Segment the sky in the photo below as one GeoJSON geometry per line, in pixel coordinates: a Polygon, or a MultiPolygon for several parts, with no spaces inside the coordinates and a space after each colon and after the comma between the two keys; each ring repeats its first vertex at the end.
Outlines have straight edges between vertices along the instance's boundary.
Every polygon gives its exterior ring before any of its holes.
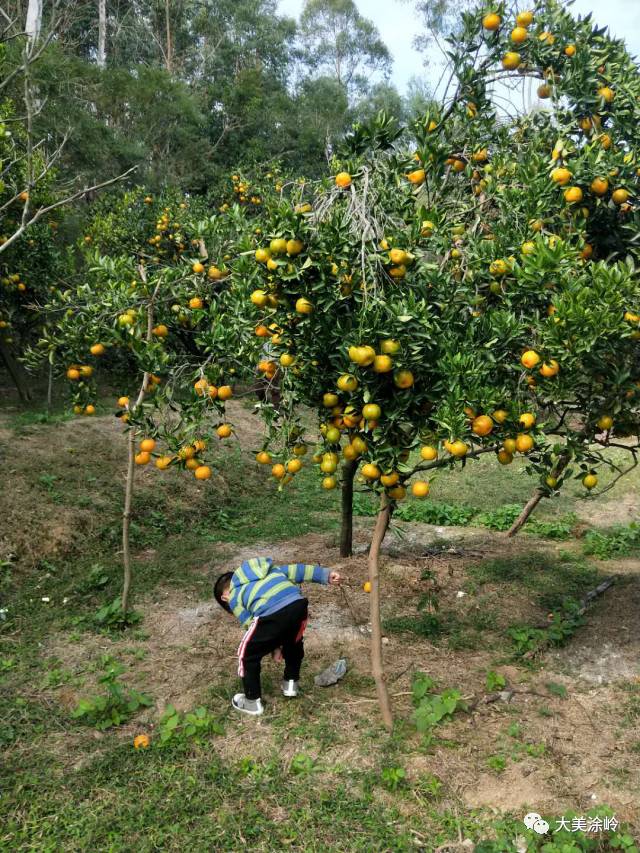
{"type": "MultiPolygon", "coordinates": [[[[435,87],[442,65],[438,54],[438,61],[430,71],[426,71],[423,65],[423,56],[412,45],[413,34],[421,30],[421,22],[417,18],[412,0],[355,0],[361,13],[375,23],[394,60],[392,80],[403,95],[411,76],[426,77],[435,87]]],[[[640,0],[575,0],[572,9],[575,14],[585,15],[591,11],[594,15],[594,20],[600,26],[608,26],[615,37],[624,38],[631,53],[640,57],[640,0]]],[[[279,0],[279,12],[297,19],[304,4],[304,0],[279,0]]]]}

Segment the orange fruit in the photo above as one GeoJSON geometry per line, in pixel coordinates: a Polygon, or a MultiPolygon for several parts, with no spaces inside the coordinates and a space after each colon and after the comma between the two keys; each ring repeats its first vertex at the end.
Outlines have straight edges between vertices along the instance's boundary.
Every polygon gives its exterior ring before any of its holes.
{"type": "Polygon", "coordinates": [[[395,486],[399,481],[399,474],[396,472],[388,472],[380,476],[380,480],[383,485],[387,487],[395,486]]]}
{"type": "Polygon", "coordinates": [[[350,174],[346,171],[342,171],[336,175],[335,180],[335,185],[341,188],[345,189],[352,185],[352,178],[350,174]]]}
{"type": "Polygon", "coordinates": [[[118,398],[117,403],[118,407],[123,408],[127,407],[129,403],[129,397],[127,396],[122,396],[118,398]]]}
{"type": "Polygon", "coordinates": [[[508,414],[505,410],[499,409],[493,412],[492,415],[493,420],[502,425],[508,418],[508,414]]]}
{"type": "Polygon", "coordinates": [[[482,437],[489,435],[493,429],[494,425],[492,419],[486,415],[480,415],[473,420],[471,427],[473,433],[482,437]]]}
{"type": "Polygon", "coordinates": [[[233,430],[230,424],[221,424],[216,431],[218,436],[223,439],[231,436],[233,430]]]}
{"type": "Polygon", "coordinates": [[[630,196],[630,194],[627,190],[622,188],[618,188],[612,192],[612,201],[617,205],[621,205],[627,202],[630,196]]]}
{"type": "Polygon", "coordinates": [[[145,438],[140,443],[140,450],[144,452],[151,452],[155,449],[156,445],[156,441],[151,438],[145,438]]]}
{"type": "Polygon", "coordinates": [[[505,54],[502,60],[503,67],[507,70],[516,70],[520,66],[521,62],[521,58],[519,53],[510,51],[505,54]]]}
{"type": "Polygon", "coordinates": [[[513,438],[508,438],[504,440],[503,445],[504,450],[511,455],[516,452],[516,440],[513,438]]]}
{"type": "Polygon", "coordinates": [[[79,370],[76,368],[69,368],[66,372],[67,378],[72,381],[76,381],[79,380],[81,375],[79,370]]]}
{"type": "Polygon", "coordinates": [[[483,17],[482,21],[482,25],[485,29],[489,31],[493,31],[497,30],[500,26],[501,22],[501,16],[495,13],[488,13],[483,17]]]}
{"type": "Polygon", "coordinates": [[[220,280],[223,276],[223,272],[216,266],[210,266],[207,272],[208,277],[212,280],[220,280]]]}
{"type": "Polygon", "coordinates": [[[149,452],[142,451],[135,455],[135,464],[140,466],[148,464],[151,460],[151,456],[149,452]]]}
{"type": "Polygon", "coordinates": [[[380,406],[376,404],[369,403],[364,406],[362,410],[362,415],[366,420],[370,421],[374,420],[377,421],[381,417],[382,411],[380,406]]]}
{"type": "Polygon", "coordinates": [[[373,362],[373,368],[374,372],[379,373],[385,373],[390,372],[393,368],[393,362],[392,358],[388,355],[382,354],[384,355],[376,355],[373,362]]]}
{"type": "Polygon", "coordinates": [[[362,471],[363,476],[368,479],[375,480],[379,478],[381,473],[377,465],[372,463],[368,463],[363,466],[362,471]]]}
{"type": "Polygon", "coordinates": [[[335,489],[337,485],[337,481],[336,477],[332,476],[328,476],[322,479],[322,488],[326,490],[330,490],[335,489]]]}
{"type": "Polygon", "coordinates": [[[328,455],[324,455],[322,459],[320,466],[320,470],[324,473],[328,474],[332,474],[336,471],[337,467],[337,461],[332,458],[328,458],[328,455]]]}
{"type": "Polygon", "coordinates": [[[564,198],[567,203],[571,204],[580,203],[583,199],[583,190],[579,187],[574,186],[567,188],[564,192],[564,198]]]}
{"type": "Polygon", "coordinates": [[[570,170],[564,167],[557,167],[552,170],[550,175],[552,180],[556,183],[562,186],[568,184],[572,176],[570,170]]]}
{"type": "Polygon", "coordinates": [[[598,480],[597,475],[592,473],[588,473],[590,474],[585,475],[582,481],[583,486],[588,490],[592,490],[597,484],[598,480]]]}
{"type": "Polygon", "coordinates": [[[212,475],[212,471],[210,467],[206,465],[201,465],[194,470],[194,475],[197,480],[206,480],[210,479],[212,475]]]}
{"type": "Polygon", "coordinates": [[[286,470],[283,464],[277,463],[272,468],[272,475],[277,479],[283,479],[286,473],[286,470]]]}
{"type": "Polygon", "coordinates": [[[295,458],[288,461],[286,465],[287,473],[294,474],[298,472],[302,469],[303,465],[302,460],[295,458]]]}
{"type": "Polygon", "coordinates": [[[422,459],[426,461],[432,461],[438,458],[438,452],[436,448],[432,446],[426,445],[421,447],[420,454],[422,459]]]}
{"type": "Polygon", "coordinates": [[[529,27],[533,23],[534,17],[534,13],[529,10],[519,13],[516,17],[516,22],[519,27],[529,27]]]}
{"type": "Polygon", "coordinates": [[[370,593],[372,588],[372,585],[370,581],[365,581],[362,588],[365,593],[370,593]]]}
{"type": "Polygon", "coordinates": [[[408,259],[408,254],[404,249],[392,249],[389,253],[389,258],[392,263],[397,265],[406,263],[408,259]]]}
{"type": "Polygon", "coordinates": [[[310,301],[304,297],[300,297],[296,302],[295,307],[296,312],[305,315],[309,315],[313,313],[314,307],[310,301]]]}
{"type": "Polygon", "coordinates": [[[256,454],[256,461],[261,464],[270,464],[272,460],[272,457],[270,453],[266,451],[261,451],[256,454]]]}
{"type": "Polygon", "coordinates": [[[598,96],[604,100],[608,104],[612,103],[615,97],[615,92],[611,88],[607,86],[599,87],[597,91],[598,96]]]}
{"type": "Polygon", "coordinates": [[[570,44],[565,47],[564,53],[569,57],[573,57],[575,55],[576,51],[576,46],[572,44],[570,44]]]}
{"type": "Polygon", "coordinates": [[[289,256],[297,256],[302,252],[304,248],[304,244],[299,240],[294,238],[287,241],[286,247],[286,251],[289,256]]]}
{"type": "Polygon", "coordinates": [[[407,389],[414,385],[414,375],[410,370],[404,369],[396,372],[394,376],[394,382],[397,387],[401,389],[407,389]]]}
{"type": "Polygon", "coordinates": [[[358,386],[358,382],[355,376],[348,374],[343,374],[338,378],[337,382],[337,386],[339,390],[347,392],[352,392],[356,390],[358,386]]]}
{"type": "Polygon", "coordinates": [[[505,449],[503,449],[498,452],[497,456],[498,460],[501,465],[507,465],[513,463],[513,455],[505,449]]]}
{"type": "Polygon", "coordinates": [[[93,404],[88,404],[85,408],[84,410],[84,414],[90,416],[95,414],[96,410],[95,406],[93,404]]]}
{"type": "Polygon", "coordinates": [[[599,196],[606,194],[609,186],[608,179],[601,177],[595,177],[590,186],[591,191],[595,194],[599,196]]]}
{"type": "Polygon", "coordinates": [[[401,485],[396,485],[388,490],[387,495],[392,499],[397,501],[402,500],[406,497],[407,492],[405,487],[401,485]]]}
{"type": "Polygon", "coordinates": [[[81,377],[86,378],[90,378],[93,373],[93,367],[84,365],[86,366],[81,366],[79,369],[81,377]]]}
{"type": "Polygon", "coordinates": [[[192,272],[196,274],[200,274],[204,272],[204,265],[200,262],[194,262],[192,265],[192,272]]]}
{"type": "Polygon", "coordinates": [[[426,178],[426,174],[424,169],[417,169],[407,174],[407,180],[414,185],[418,185],[423,184],[426,178]]]}
{"type": "Polygon", "coordinates": [[[164,470],[168,468],[172,461],[172,456],[165,455],[157,458],[155,462],[156,467],[160,470],[164,470]]]}
{"type": "Polygon", "coordinates": [[[211,399],[215,399],[218,395],[218,390],[216,386],[210,385],[208,388],[208,395],[211,399]]]}
{"type": "Polygon", "coordinates": [[[468,445],[461,440],[458,439],[451,442],[445,439],[444,444],[445,449],[453,456],[457,458],[463,458],[468,453],[469,449],[468,445]]]}
{"type": "Polygon", "coordinates": [[[203,300],[199,297],[192,297],[189,301],[189,308],[195,310],[203,308],[203,300]]]}
{"type": "Polygon", "coordinates": [[[607,431],[611,429],[613,425],[613,420],[611,416],[607,415],[603,415],[598,419],[597,424],[598,428],[603,431],[607,431]]]}
{"type": "Polygon", "coordinates": [[[286,368],[292,366],[295,362],[295,357],[289,353],[283,353],[280,357],[279,361],[282,366],[286,368]]]}
{"type": "Polygon", "coordinates": [[[519,423],[526,429],[530,429],[534,426],[536,422],[536,416],[532,413],[526,412],[521,414],[519,418],[519,423]]]}
{"type": "Polygon", "coordinates": [[[269,337],[271,334],[269,330],[265,325],[259,324],[255,329],[256,336],[264,338],[265,337],[269,337]]]}
{"type": "Polygon", "coordinates": [[[255,253],[255,259],[260,263],[266,264],[268,260],[269,260],[271,256],[269,250],[262,248],[258,248],[255,253]]]}
{"type": "Polygon", "coordinates": [[[150,739],[148,735],[144,734],[140,734],[135,737],[133,743],[135,749],[148,748],[150,744],[150,739]]]}
{"type": "Polygon", "coordinates": [[[428,496],[430,489],[430,484],[426,481],[422,481],[418,480],[413,483],[411,488],[413,496],[420,498],[424,498],[428,496]]]}
{"type": "Polygon", "coordinates": [[[250,298],[251,302],[258,307],[264,307],[267,303],[268,299],[268,295],[265,291],[261,289],[257,289],[251,293],[250,298]]]}
{"type": "Polygon", "coordinates": [[[96,343],[90,347],[90,351],[92,355],[97,356],[102,356],[106,350],[105,346],[101,343],[96,343]]]}
{"type": "Polygon", "coordinates": [[[552,359],[548,362],[543,363],[539,370],[540,374],[546,378],[553,377],[557,375],[560,369],[559,365],[557,361],[552,359]]]}
{"type": "Polygon", "coordinates": [[[536,351],[532,350],[528,350],[522,355],[521,359],[521,363],[525,368],[529,369],[533,369],[540,361],[540,357],[536,351]]]}
{"type": "Polygon", "coordinates": [[[225,401],[229,399],[233,396],[233,391],[231,386],[227,385],[223,385],[218,388],[218,392],[217,396],[221,401],[225,401]]]}
{"type": "Polygon", "coordinates": [[[534,446],[534,441],[533,437],[524,433],[520,433],[516,438],[516,450],[521,453],[525,454],[529,452],[534,446]]]}
{"type": "Polygon", "coordinates": [[[525,27],[518,26],[512,30],[511,37],[511,41],[515,44],[521,44],[525,42],[528,37],[528,33],[525,27]]]}
{"type": "Polygon", "coordinates": [[[201,378],[194,383],[194,389],[198,396],[204,396],[207,392],[208,387],[209,383],[205,378],[201,378]]]}
{"type": "Polygon", "coordinates": [[[277,255],[286,253],[287,249],[287,240],[283,238],[273,238],[270,243],[270,251],[272,255],[277,255]]]}

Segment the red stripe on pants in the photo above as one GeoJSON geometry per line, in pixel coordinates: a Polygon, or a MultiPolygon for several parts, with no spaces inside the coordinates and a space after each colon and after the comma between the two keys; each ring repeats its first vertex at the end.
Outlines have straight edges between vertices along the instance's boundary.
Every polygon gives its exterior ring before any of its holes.
{"type": "Polygon", "coordinates": [[[305,630],[307,625],[308,619],[305,619],[301,622],[300,627],[295,640],[296,643],[300,641],[303,638],[305,630]]]}
{"type": "Polygon", "coordinates": [[[246,648],[257,628],[259,620],[256,617],[250,627],[245,634],[238,648],[238,652],[237,652],[239,660],[238,669],[238,675],[243,678],[244,674],[244,663],[243,659],[246,648]]]}

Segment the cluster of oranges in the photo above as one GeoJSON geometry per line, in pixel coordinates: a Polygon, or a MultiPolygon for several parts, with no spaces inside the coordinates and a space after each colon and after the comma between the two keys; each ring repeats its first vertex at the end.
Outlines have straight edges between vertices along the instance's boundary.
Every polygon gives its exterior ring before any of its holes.
{"type": "Polygon", "coordinates": [[[3,276],[0,281],[5,288],[9,289],[13,289],[20,293],[26,293],[27,287],[22,278],[22,276],[17,273],[13,273],[3,276]]]}
{"type": "MultiPolygon", "coordinates": [[[[258,207],[263,201],[260,196],[256,194],[249,195],[250,190],[250,186],[248,182],[243,180],[239,175],[233,174],[231,177],[233,187],[233,191],[239,202],[245,204],[250,202],[258,207]]],[[[228,205],[224,208],[228,210],[228,205]]]]}
{"type": "Polygon", "coordinates": [[[195,479],[202,481],[210,479],[212,475],[212,469],[197,458],[197,454],[203,452],[206,448],[206,442],[202,439],[198,439],[191,445],[182,446],[176,455],[163,454],[159,455],[154,454],[157,444],[156,440],[148,437],[140,440],[138,451],[135,456],[135,464],[139,466],[148,465],[155,457],[155,467],[159,470],[166,470],[173,464],[181,464],[188,470],[193,472],[195,479]]]}
{"type": "Polygon", "coordinates": [[[299,442],[292,447],[292,456],[286,462],[273,464],[273,455],[266,450],[259,451],[256,455],[256,460],[259,464],[266,465],[272,464],[271,472],[273,477],[284,485],[286,485],[292,481],[295,475],[301,471],[303,467],[303,463],[302,459],[307,453],[307,448],[306,444],[299,442]]]}
{"type": "Polygon", "coordinates": [[[229,385],[216,386],[203,376],[194,383],[194,390],[197,396],[202,397],[207,397],[213,400],[217,399],[224,402],[232,398],[233,394],[233,388],[229,385]]]}
{"type": "MultiPolygon", "coordinates": [[[[550,173],[551,181],[563,188],[564,198],[568,204],[577,204],[584,201],[584,191],[579,185],[570,185],[573,174],[570,169],[563,165],[556,165],[550,173]]],[[[599,175],[593,178],[589,186],[590,192],[598,198],[603,199],[610,193],[610,197],[613,204],[621,208],[628,203],[630,196],[629,191],[623,187],[618,187],[611,190],[608,176],[599,175]]],[[[562,159],[562,154],[555,149],[551,156],[556,162],[562,159]]],[[[616,174],[618,170],[613,170],[616,174]]]]}

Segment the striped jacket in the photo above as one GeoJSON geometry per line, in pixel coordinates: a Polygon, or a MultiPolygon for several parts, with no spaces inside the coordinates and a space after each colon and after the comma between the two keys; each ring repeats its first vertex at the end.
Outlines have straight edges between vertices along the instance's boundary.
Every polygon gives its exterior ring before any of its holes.
{"type": "Polygon", "coordinates": [[[282,566],[275,566],[271,558],[253,558],[244,562],[232,575],[229,601],[229,605],[233,613],[245,628],[255,618],[269,615],[303,597],[297,584],[311,581],[328,585],[330,569],[316,565],[294,564],[282,566]]]}

